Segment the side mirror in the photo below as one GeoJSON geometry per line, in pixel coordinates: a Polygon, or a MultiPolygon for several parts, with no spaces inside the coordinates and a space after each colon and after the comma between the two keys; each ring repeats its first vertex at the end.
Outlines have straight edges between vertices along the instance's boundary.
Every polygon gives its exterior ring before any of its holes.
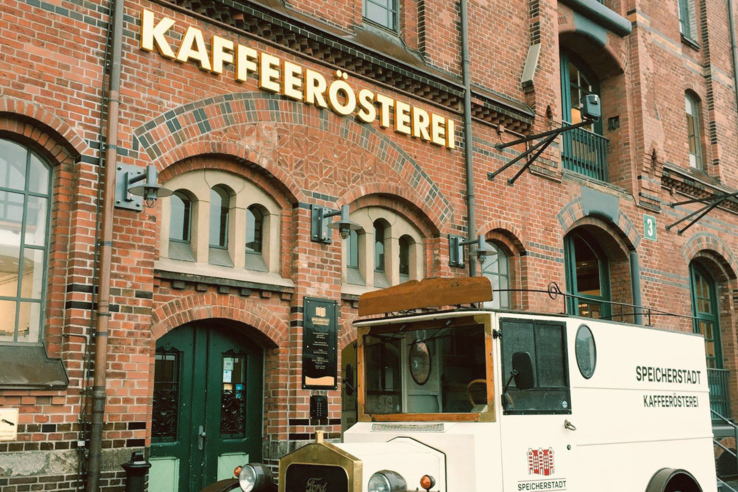
{"type": "Polygon", "coordinates": [[[512,363],[512,369],[515,374],[514,378],[516,387],[519,390],[528,390],[535,387],[535,378],[531,356],[528,352],[517,352],[513,354],[512,363]]]}
{"type": "Polygon", "coordinates": [[[352,364],[347,364],[344,370],[344,377],[342,381],[345,387],[346,396],[353,396],[355,393],[354,376],[354,372],[352,364]]]}

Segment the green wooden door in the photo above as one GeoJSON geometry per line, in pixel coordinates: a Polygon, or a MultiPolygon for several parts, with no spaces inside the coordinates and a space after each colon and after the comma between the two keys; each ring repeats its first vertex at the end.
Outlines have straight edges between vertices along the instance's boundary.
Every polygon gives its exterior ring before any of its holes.
{"type": "Polygon", "coordinates": [[[248,461],[258,461],[261,457],[261,437],[263,390],[263,350],[243,335],[231,329],[212,323],[183,326],[172,331],[157,342],[152,426],[150,489],[165,492],[197,492],[209,483],[232,476],[233,468],[248,461]]]}

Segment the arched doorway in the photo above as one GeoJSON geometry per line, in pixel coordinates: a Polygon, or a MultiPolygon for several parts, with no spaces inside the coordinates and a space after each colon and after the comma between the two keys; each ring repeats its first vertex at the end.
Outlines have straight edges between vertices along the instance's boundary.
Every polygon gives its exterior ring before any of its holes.
{"type": "Polygon", "coordinates": [[[564,239],[567,291],[578,297],[570,299],[569,313],[585,317],[611,319],[610,294],[610,266],[607,256],[593,235],[582,229],[578,229],[568,234],[564,239]]]}
{"type": "Polygon", "coordinates": [[[239,332],[232,322],[222,320],[187,324],[174,329],[157,341],[155,357],[151,458],[152,466],[149,479],[149,489],[159,492],[197,492],[210,482],[231,477],[235,466],[261,459],[263,390],[263,369],[264,351],[260,346],[239,332]]]}
{"type": "Polygon", "coordinates": [[[728,372],[724,368],[722,350],[716,282],[708,270],[694,260],[690,265],[690,280],[692,304],[692,314],[694,318],[694,332],[703,335],[705,342],[705,351],[710,393],[710,401],[712,410],[725,417],[730,419],[728,372]]]}

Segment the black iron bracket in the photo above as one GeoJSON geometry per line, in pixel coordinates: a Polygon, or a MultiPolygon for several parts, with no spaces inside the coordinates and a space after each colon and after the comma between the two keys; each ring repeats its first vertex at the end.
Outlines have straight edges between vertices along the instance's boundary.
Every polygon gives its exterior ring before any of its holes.
{"type": "Polygon", "coordinates": [[[528,158],[526,162],[513,178],[508,178],[508,184],[512,186],[523,173],[531,166],[559,135],[565,132],[593,124],[593,120],[588,119],[574,125],[569,125],[526,137],[510,142],[496,145],[495,148],[501,150],[509,147],[536,140],[543,139],[504,165],[496,171],[488,173],[488,179],[493,180],[498,175],[506,170],[521,160],[528,158]]]}
{"type": "Polygon", "coordinates": [[[679,236],[728,199],[738,197],[738,192],[733,193],[726,193],[719,195],[713,195],[709,197],[695,199],[671,203],[670,207],[674,208],[674,207],[696,203],[701,203],[706,205],[698,210],[680,219],[673,223],[666,226],[667,231],[690,219],[692,220],[684,227],[678,230],[679,236]]]}

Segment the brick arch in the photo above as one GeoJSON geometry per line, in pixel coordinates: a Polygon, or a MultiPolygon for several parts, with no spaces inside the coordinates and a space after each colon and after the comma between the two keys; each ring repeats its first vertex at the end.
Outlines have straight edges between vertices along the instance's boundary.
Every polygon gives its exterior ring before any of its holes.
{"type": "MultiPolygon", "coordinates": [[[[617,218],[613,221],[605,221],[596,217],[592,217],[609,225],[613,230],[623,241],[628,250],[636,251],[641,241],[641,236],[634,224],[628,216],[619,210],[617,218]]],[[[557,219],[564,233],[567,233],[576,227],[576,223],[587,217],[584,213],[581,204],[581,197],[576,197],[561,209],[557,215],[557,219]]]]}
{"type": "Polygon", "coordinates": [[[89,147],[74,129],[62,119],[38,105],[10,97],[1,97],[0,102],[0,133],[7,132],[21,135],[37,143],[48,156],[59,162],[63,162],[69,158],[75,159],[89,151],[89,147]]]}
{"type": "Polygon", "coordinates": [[[377,126],[360,124],[352,117],[340,117],[334,113],[263,92],[243,92],[217,96],[189,103],[166,112],[134,129],[134,143],[162,170],[173,163],[191,156],[209,153],[218,153],[236,156],[269,172],[291,189],[298,200],[305,201],[300,187],[295,184],[286,167],[280,161],[277,143],[280,136],[273,125],[290,129],[290,134],[303,135],[312,132],[326,132],[338,137],[349,144],[362,149],[393,172],[395,177],[424,198],[423,210],[437,210],[438,223],[445,223],[452,218],[452,206],[436,184],[415,160],[377,126]]]}
{"type": "Polygon", "coordinates": [[[292,193],[290,189],[280,182],[269,178],[265,173],[245,167],[232,156],[228,155],[199,155],[175,163],[166,168],[159,176],[161,183],[166,183],[175,177],[195,170],[220,171],[236,175],[243,178],[262,190],[285,210],[289,209],[290,205],[297,203],[298,199],[292,193]]]}
{"type": "Polygon", "coordinates": [[[211,134],[190,140],[184,144],[173,149],[154,162],[161,174],[163,179],[170,179],[174,176],[193,169],[186,166],[177,166],[182,162],[190,162],[194,159],[204,159],[219,157],[226,161],[230,161],[241,166],[257,167],[268,176],[273,176],[285,193],[293,202],[306,201],[306,196],[290,174],[286,173],[284,169],[269,165],[270,159],[264,159],[257,151],[251,150],[235,141],[229,141],[213,137],[211,134]]]}
{"type": "Polygon", "coordinates": [[[420,230],[425,238],[429,238],[439,234],[437,219],[437,214],[433,214],[434,211],[428,209],[418,200],[417,195],[395,184],[389,183],[376,183],[372,185],[359,187],[348,192],[337,200],[337,205],[349,204],[352,212],[367,207],[376,206],[389,209],[401,215],[420,230]],[[431,214],[436,215],[434,218],[431,214]]]}
{"type": "Polygon", "coordinates": [[[604,43],[579,28],[572,17],[564,16],[564,21],[559,21],[559,38],[561,47],[575,53],[597,74],[600,81],[624,73],[626,66],[626,60],[621,58],[611,42],[611,37],[608,35],[604,43]]]}
{"type": "Polygon", "coordinates": [[[151,330],[154,338],[159,339],[170,331],[188,322],[211,319],[223,318],[241,322],[254,328],[261,335],[256,339],[266,348],[284,348],[288,342],[288,326],[270,311],[269,307],[261,303],[257,303],[245,298],[234,299],[233,296],[213,293],[203,293],[175,299],[161,305],[153,310],[151,330]]]}
{"type": "Polygon", "coordinates": [[[738,262],[730,247],[717,236],[711,233],[700,232],[692,236],[682,249],[682,254],[686,261],[687,265],[693,260],[701,257],[705,257],[704,252],[710,252],[709,258],[714,261],[717,261],[728,277],[734,284],[738,278],[738,262]]]}
{"type": "Polygon", "coordinates": [[[493,219],[478,229],[478,234],[482,234],[486,237],[491,233],[495,231],[500,231],[507,237],[514,246],[520,256],[526,255],[528,250],[523,240],[523,236],[520,230],[513,224],[507,221],[497,219],[493,219]]]}

